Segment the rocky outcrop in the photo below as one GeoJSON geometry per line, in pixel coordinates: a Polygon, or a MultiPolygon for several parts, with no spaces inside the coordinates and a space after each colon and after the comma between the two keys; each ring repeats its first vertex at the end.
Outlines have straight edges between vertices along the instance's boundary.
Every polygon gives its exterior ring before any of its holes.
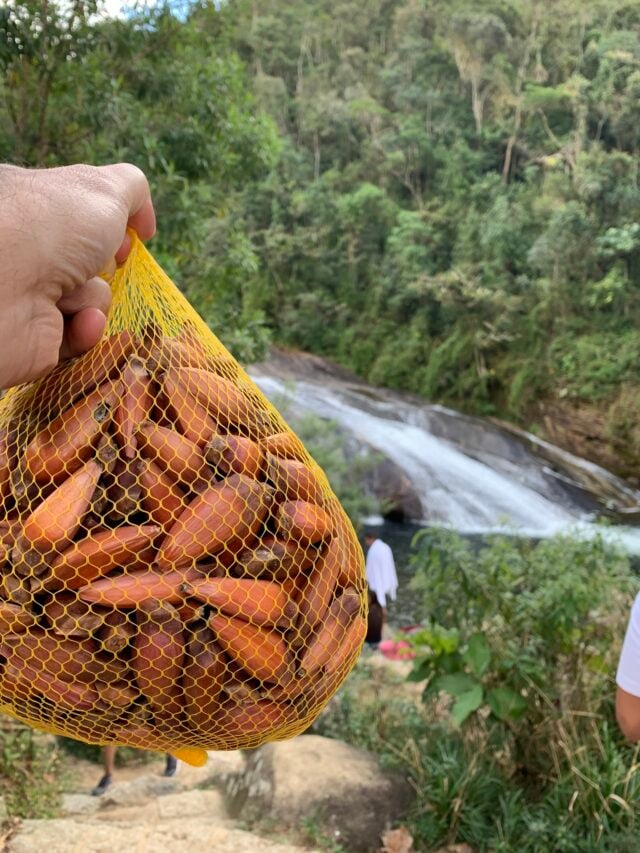
{"type": "Polygon", "coordinates": [[[640,404],[637,389],[628,385],[611,403],[588,404],[557,398],[539,402],[527,414],[527,422],[535,425],[536,436],[501,420],[465,415],[405,393],[370,386],[330,362],[302,353],[273,349],[268,362],[250,368],[258,384],[263,383],[268,394],[284,393],[292,413],[312,412],[335,423],[348,458],[350,447],[374,449],[378,460],[360,480],[364,491],[378,498],[379,512],[393,519],[444,523],[459,529],[496,528],[508,517],[512,527],[541,532],[557,527],[558,517],[546,514],[537,498],[559,506],[561,517],[606,516],[623,523],[640,521],[640,404]]]}
{"type": "Polygon", "coordinates": [[[218,853],[309,853],[309,848],[241,829],[229,818],[221,789],[231,774],[238,774],[244,765],[244,757],[240,752],[230,753],[210,753],[207,765],[202,768],[181,766],[179,775],[168,780],[158,775],[161,765],[125,781],[117,781],[104,797],[93,797],[85,793],[69,793],[63,799],[63,816],[56,819],[25,820],[18,823],[3,848],[8,853],[109,853],[113,851],[139,851],[143,853],[195,853],[201,851],[214,851],[218,853]]]}
{"type": "Polygon", "coordinates": [[[220,825],[217,819],[200,816],[167,820],[156,823],[144,822],[136,820],[116,824],[96,819],[84,821],[69,819],[45,820],[28,820],[23,822],[19,830],[6,847],[7,853],[86,853],[111,853],[115,851],[139,851],[143,853],[194,853],[198,851],[214,851],[218,853],[308,853],[308,849],[262,838],[252,833],[220,825]]]}
{"type": "Polygon", "coordinates": [[[382,832],[409,810],[412,799],[412,790],[406,780],[398,775],[381,771],[374,755],[336,740],[313,735],[304,735],[292,740],[266,745],[247,754],[245,769],[227,784],[227,805],[230,816],[256,822],[267,819],[287,828],[297,827],[304,821],[313,821],[322,827],[324,833],[350,851],[374,851],[380,849],[382,832]]]}
{"type": "Polygon", "coordinates": [[[210,753],[206,767],[194,768],[182,765],[178,776],[168,779],[160,777],[161,761],[126,780],[116,781],[103,797],[91,797],[86,791],[66,794],[59,818],[17,821],[4,845],[5,853],[110,853],[114,851],[139,851],[143,853],[195,853],[201,851],[226,853],[310,853],[314,849],[303,843],[312,835],[354,853],[381,850],[383,834],[405,813],[412,801],[412,789],[402,777],[381,771],[374,755],[332,739],[307,735],[244,752],[210,753]]]}
{"type": "MultiPolygon", "coordinates": [[[[640,487],[640,396],[638,387],[631,382],[622,385],[611,398],[593,402],[556,396],[537,401],[526,414],[526,422],[534,427],[543,438],[569,453],[590,461],[626,480],[634,488],[640,487]]],[[[275,348],[270,351],[268,365],[280,371],[291,379],[307,377],[316,379],[320,377],[341,382],[364,384],[362,380],[346,369],[328,360],[303,352],[275,348]]]]}
{"type": "Polygon", "coordinates": [[[532,415],[532,419],[538,423],[545,438],[549,441],[576,455],[590,460],[624,478],[634,487],[640,486],[640,414],[638,410],[638,392],[634,387],[631,394],[623,389],[615,400],[598,404],[558,399],[540,401],[532,415]]]}
{"type": "Polygon", "coordinates": [[[380,507],[382,515],[387,519],[400,522],[409,520],[422,518],[423,514],[422,503],[410,478],[403,472],[401,468],[388,459],[384,458],[366,471],[363,477],[363,485],[365,492],[374,495],[380,507]]]}
{"type": "MultiPolygon", "coordinates": [[[[588,449],[579,442],[573,441],[566,433],[562,433],[560,422],[547,421],[547,431],[552,433],[553,444],[524,431],[515,426],[495,419],[491,420],[504,431],[512,435],[538,457],[547,461],[549,465],[547,472],[549,476],[554,476],[568,490],[573,489],[575,496],[590,496],[596,502],[600,512],[620,521],[631,521],[631,515],[640,515],[640,494],[635,486],[622,480],[609,470],[584,458],[588,449]],[[558,445],[566,447],[578,443],[573,453],[558,445]]],[[[598,454],[591,452],[592,458],[598,454]]],[[[609,464],[614,461],[608,458],[609,464]]]]}

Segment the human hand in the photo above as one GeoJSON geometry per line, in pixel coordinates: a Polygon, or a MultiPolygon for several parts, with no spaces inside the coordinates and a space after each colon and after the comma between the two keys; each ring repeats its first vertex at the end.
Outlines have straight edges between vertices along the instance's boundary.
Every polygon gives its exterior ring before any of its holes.
{"type": "Polygon", "coordinates": [[[110,287],[97,274],[124,261],[131,248],[126,226],[133,228],[143,240],[155,234],[155,215],[146,178],[138,168],[128,163],[99,167],[81,165],[39,170],[30,170],[0,165],[0,361],[0,389],[45,376],[60,360],[81,354],[95,345],[103,334],[111,301],[110,287]]]}

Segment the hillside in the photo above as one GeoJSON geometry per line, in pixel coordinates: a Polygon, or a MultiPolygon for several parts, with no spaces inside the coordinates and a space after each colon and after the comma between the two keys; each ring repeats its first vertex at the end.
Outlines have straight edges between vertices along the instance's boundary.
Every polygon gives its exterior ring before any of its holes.
{"type": "Polygon", "coordinates": [[[542,3],[534,0],[463,2],[276,2],[232,5],[234,42],[252,74],[254,90],[277,123],[283,147],[275,169],[244,196],[244,217],[261,261],[261,303],[278,339],[337,358],[375,383],[404,388],[474,413],[496,414],[544,433],[561,444],[629,476],[637,467],[640,436],[635,427],[638,412],[640,196],[637,177],[640,7],[627,1],[542,3]]]}

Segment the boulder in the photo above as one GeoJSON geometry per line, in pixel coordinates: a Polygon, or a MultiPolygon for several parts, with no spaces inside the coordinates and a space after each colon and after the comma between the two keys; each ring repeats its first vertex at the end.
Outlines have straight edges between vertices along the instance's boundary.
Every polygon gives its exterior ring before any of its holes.
{"type": "Polygon", "coordinates": [[[135,806],[145,803],[149,800],[175,793],[181,790],[182,786],[179,777],[167,778],[146,774],[137,778],[113,784],[100,799],[101,807],[135,806]]]}
{"type": "Polygon", "coordinates": [[[294,739],[264,746],[248,752],[244,771],[227,782],[227,807],[230,817],[250,822],[269,821],[290,829],[303,827],[304,823],[313,822],[321,834],[353,852],[379,850],[382,833],[405,813],[412,801],[412,789],[402,776],[380,770],[375,755],[337,740],[314,735],[304,735],[294,739]]]}

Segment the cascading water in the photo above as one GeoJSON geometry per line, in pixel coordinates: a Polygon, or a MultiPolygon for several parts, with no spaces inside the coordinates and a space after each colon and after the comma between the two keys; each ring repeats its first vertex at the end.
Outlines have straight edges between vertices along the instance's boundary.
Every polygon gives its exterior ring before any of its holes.
{"type": "Polygon", "coordinates": [[[415,398],[330,374],[319,360],[280,355],[250,370],[251,377],[276,404],[285,398],[293,415],[308,412],[336,421],[339,426],[361,442],[378,449],[400,469],[411,482],[421,504],[421,517],[412,520],[431,525],[445,525],[466,534],[501,532],[538,538],[569,530],[586,535],[599,531],[635,553],[640,553],[640,529],[620,526],[604,528],[592,522],[603,504],[566,473],[567,469],[577,473],[581,481],[598,481],[607,498],[627,506],[640,503],[640,494],[610,473],[523,433],[518,437],[509,429],[503,429],[486,419],[468,417],[439,406],[429,405],[415,398]]]}
{"type": "MultiPolygon", "coordinates": [[[[302,380],[296,384],[293,398],[295,407],[335,420],[357,438],[375,447],[402,469],[411,480],[420,498],[425,523],[445,524],[466,533],[485,532],[507,526],[521,529],[524,535],[548,535],[576,520],[568,509],[554,503],[519,480],[517,469],[510,473],[500,472],[473,458],[448,441],[430,434],[425,428],[399,418],[411,413],[395,411],[396,420],[358,408],[333,389],[323,388],[302,380]]],[[[253,376],[255,380],[268,397],[276,399],[286,393],[285,387],[274,378],[253,376]]]]}

